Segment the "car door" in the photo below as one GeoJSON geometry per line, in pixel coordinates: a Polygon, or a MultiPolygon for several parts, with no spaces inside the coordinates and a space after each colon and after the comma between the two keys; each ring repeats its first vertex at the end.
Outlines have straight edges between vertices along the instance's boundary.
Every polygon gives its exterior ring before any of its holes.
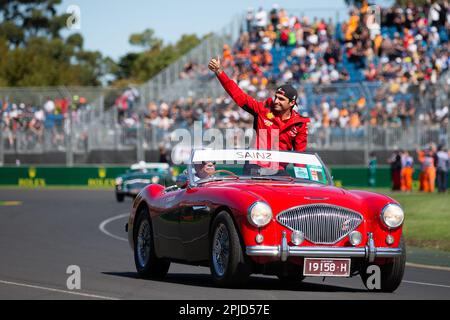
{"type": "Polygon", "coordinates": [[[186,260],[192,262],[208,260],[209,242],[209,227],[211,219],[211,203],[208,201],[204,191],[205,187],[200,186],[196,187],[188,188],[181,204],[183,208],[180,212],[180,227],[182,243],[185,257],[186,260]]]}
{"type": "Polygon", "coordinates": [[[175,259],[184,259],[184,253],[180,231],[180,215],[183,209],[181,202],[184,197],[186,190],[176,190],[178,191],[169,192],[161,196],[155,206],[152,210],[155,214],[152,219],[154,231],[155,247],[156,253],[159,257],[163,257],[175,259]]]}

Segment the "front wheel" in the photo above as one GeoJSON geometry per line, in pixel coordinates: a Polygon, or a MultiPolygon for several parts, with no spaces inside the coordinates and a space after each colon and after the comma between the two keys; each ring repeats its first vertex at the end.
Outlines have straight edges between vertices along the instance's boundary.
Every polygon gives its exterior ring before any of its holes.
{"type": "Polygon", "coordinates": [[[381,276],[380,287],[373,289],[369,288],[368,284],[369,278],[371,275],[366,272],[366,270],[361,270],[361,277],[365,285],[369,290],[381,292],[387,292],[392,293],[398,288],[402,281],[404,273],[406,262],[406,248],[404,240],[402,235],[400,242],[400,247],[402,250],[402,255],[393,259],[385,264],[380,266],[381,276]]]}
{"type": "Polygon", "coordinates": [[[210,268],[214,283],[219,286],[224,287],[235,287],[246,283],[249,277],[251,270],[250,263],[245,255],[237,232],[232,219],[227,212],[222,212],[217,215],[212,224],[210,243],[210,268]]]}
{"type": "Polygon", "coordinates": [[[155,254],[153,238],[153,231],[148,212],[144,210],[139,213],[137,220],[134,238],[134,258],[137,271],[140,277],[148,279],[161,279],[166,276],[170,266],[170,262],[159,258],[155,254]]]}

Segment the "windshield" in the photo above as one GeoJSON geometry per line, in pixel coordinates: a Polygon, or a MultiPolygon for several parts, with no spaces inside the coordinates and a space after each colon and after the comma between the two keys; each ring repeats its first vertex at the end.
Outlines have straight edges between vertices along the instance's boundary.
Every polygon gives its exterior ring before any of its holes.
{"type": "Polygon", "coordinates": [[[140,173],[152,175],[157,174],[163,174],[167,173],[167,170],[163,169],[150,169],[141,168],[137,169],[131,169],[130,172],[133,173],[140,173]]]}
{"type": "Polygon", "coordinates": [[[192,152],[191,163],[188,168],[189,180],[196,184],[219,180],[234,179],[236,180],[247,179],[259,181],[267,180],[293,182],[328,184],[332,183],[329,173],[320,158],[315,154],[275,151],[249,150],[196,150],[192,152]]]}

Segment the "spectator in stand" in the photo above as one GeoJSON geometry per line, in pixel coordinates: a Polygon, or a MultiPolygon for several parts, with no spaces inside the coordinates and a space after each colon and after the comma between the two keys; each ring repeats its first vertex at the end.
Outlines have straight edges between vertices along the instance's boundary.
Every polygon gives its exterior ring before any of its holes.
{"type": "Polygon", "coordinates": [[[247,10],[246,19],[247,32],[251,32],[253,29],[253,25],[254,17],[253,8],[250,8],[247,10]]]}
{"type": "Polygon", "coordinates": [[[159,110],[160,110],[160,115],[158,127],[164,130],[168,131],[172,126],[174,122],[174,120],[169,117],[169,105],[166,103],[162,103],[159,110]]]}
{"type": "Polygon", "coordinates": [[[268,15],[266,11],[261,7],[260,8],[256,14],[255,16],[256,22],[255,24],[259,32],[263,30],[267,27],[268,23],[268,15]]]}

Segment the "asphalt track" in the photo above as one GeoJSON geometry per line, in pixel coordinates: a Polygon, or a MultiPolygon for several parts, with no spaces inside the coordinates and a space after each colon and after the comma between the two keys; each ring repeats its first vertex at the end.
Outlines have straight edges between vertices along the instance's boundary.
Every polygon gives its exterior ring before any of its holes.
{"type": "Polygon", "coordinates": [[[223,289],[212,286],[208,268],[172,264],[167,277],[164,281],[153,281],[138,279],[135,273],[132,252],[125,238],[124,226],[126,219],[123,215],[129,211],[131,199],[121,204],[115,202],[113,193],[109,191],[71,190],[34,190],[0,189],[0,201],[20,201],[0,206],[0,299],[177,299],[208,300],[223,299],[227,300],[330,299],[450,299],[450,271],[407,267],[403,283],[394,294],[375,293],[366,291],[359,277],[348,279],[326,279],[308,278],[300,285],[282,285],[275,277],[253,276],[247,286],[241,289],[223,289]],[[68,275],[66,271],[69,265],[78,265],[81,270],[81,290],[69,290],[66,285],[68,275]]]}

